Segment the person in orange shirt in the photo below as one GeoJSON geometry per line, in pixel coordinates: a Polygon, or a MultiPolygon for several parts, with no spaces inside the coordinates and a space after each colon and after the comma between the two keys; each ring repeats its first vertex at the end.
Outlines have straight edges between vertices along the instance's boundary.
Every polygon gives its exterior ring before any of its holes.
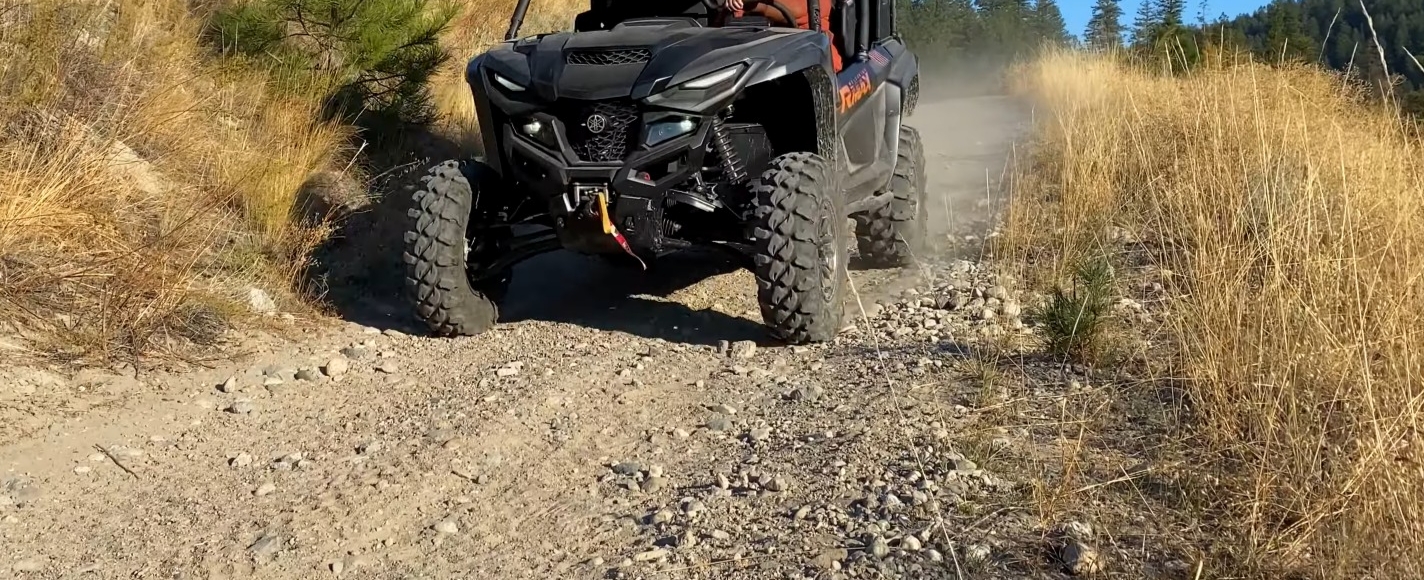
{"type": "MultiPolygon", "coordinates": [[[[780,10],[769,3],[762,2],[747,2],[743,0],[722,0],[724,7],[737,17],[745,16],[746,11],[764,17],[772,22],[810,30],[809,0],[776,0],[780,5],[784,6],[796,21],[791,23],[784,22],[785,18],[780,10]],[[744,10],[748,3],[753,4],[750,11],[744,10]]],[[[831,55],[834,69],[837,73],[843,68],[842,60],[831,31],[831,22],[832,0],[820,0],[820,31],[832,40],[831,55]]]]}

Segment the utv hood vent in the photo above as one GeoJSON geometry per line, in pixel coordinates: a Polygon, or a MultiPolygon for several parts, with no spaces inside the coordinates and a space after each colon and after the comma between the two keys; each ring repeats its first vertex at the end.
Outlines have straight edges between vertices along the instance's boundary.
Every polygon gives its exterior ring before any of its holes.
{"type": "Polygon", "coordinates": [[[610,49],[588,50],[575,50],[567,52],[565,56],[565,63],[572,65],[622,65],[644,63],[650,60],[651,54],[650,49],[610,49]]]}

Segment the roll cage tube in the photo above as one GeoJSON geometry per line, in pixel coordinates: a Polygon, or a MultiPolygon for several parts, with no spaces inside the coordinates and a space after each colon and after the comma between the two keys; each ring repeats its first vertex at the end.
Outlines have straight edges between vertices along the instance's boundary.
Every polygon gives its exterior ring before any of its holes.
{"type": "Polygon", "coordinates": [[[868,0],[860,0],[857,4],[857,18],[856,45],[857,53],[854,58],[861,61],[868,59],[868,53],[870,41],[870,20],[871,12],[870,8],[871,2],[868,0]]]}
{"type": "Polygon", "coordinates": [[[506,41],[513,40],[517,37],[519,30],[526,15],[531,0],[517,0],[514,12],[511,17],[509,25],[504,38],[506,41]]]}

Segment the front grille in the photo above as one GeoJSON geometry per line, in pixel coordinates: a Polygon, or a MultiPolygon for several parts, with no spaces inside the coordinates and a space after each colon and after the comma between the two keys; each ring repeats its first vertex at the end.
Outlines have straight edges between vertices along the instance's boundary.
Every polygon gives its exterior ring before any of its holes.
{"type": "Polygon", "coordinates": [[[650,58],[650,52],[646,49],[622,49],[606,50],[593,50],[573,51],[566,53],[566,63],[580,65],[616,65],[633,64],[647,62],[650,58]]]}
{"type": "Polygon", "coordinates": [[[637,133],[640,115],[637,108],[628,102],[598,102],[590,104],[573,106],[560,115],[568,133],[568,139],[576,155],[582,160],[592,162],[609,162],[622,160],[634,143],[637,133]]]}

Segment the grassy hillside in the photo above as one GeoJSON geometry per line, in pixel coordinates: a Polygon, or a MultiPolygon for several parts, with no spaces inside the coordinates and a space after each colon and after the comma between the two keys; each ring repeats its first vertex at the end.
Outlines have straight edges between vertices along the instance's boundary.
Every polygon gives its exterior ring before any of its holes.
{"type": "MultiPolygon", "coordinates": [[[[258,288],[286,308],[300,308],[300,300],[285,290],[297,289],[309,251],[329,233],[328,217],[316,197],[368,195],[360,172],[371,152],[361,151],[351,127],[320,121],[320,91],[293,90],[286,78],[280,91],[263,71],[220,58],[201,41],[214,6],[177,0],[58,1],[0,0],[0,350],[0,357],[23,356],[86,362],[164,352],[214,341],[232,323],[249,317],[251,291],[258,288]]],[[[437,129],[467,143],[474,124],[460,73],[467,58],[502,34],[511,2],[465,4],[443,38],[453,57],[433,84],[442,113],[437,129]]],[[[556,28],[569,19],[576,6],[566,0],[535,3],[529,29],[556,28]]]]}
{"type": "Polygon", "coordinates": [[[1274,68],[1220,59],[1184,77],[1156,76],[1106,58],[1059,52],[1026,67],[1023,87],[1040,105],[1035,159],[1016,184],[1003,251],[1045,283],[1064,280],[1070,270],[1098,258],[1112,262],[1120,289],[1160,288],[1146,303],[1161,312],[1161,328],[1137,326],[1146,343],[1117,336],[1118,362],[1137,361],[1153,389],[1185,389],[1180,439],[1156,442],[1187,457],[1201,529],[1193,533],[1211,544],[1202,577],[1319,578],[1408,578],[1424,574],[1424,382],[1424,164],[1424,143],[1390,110],[1363,104],[1362,90],[1337,76],[1310,67],[1274,68]]]}

